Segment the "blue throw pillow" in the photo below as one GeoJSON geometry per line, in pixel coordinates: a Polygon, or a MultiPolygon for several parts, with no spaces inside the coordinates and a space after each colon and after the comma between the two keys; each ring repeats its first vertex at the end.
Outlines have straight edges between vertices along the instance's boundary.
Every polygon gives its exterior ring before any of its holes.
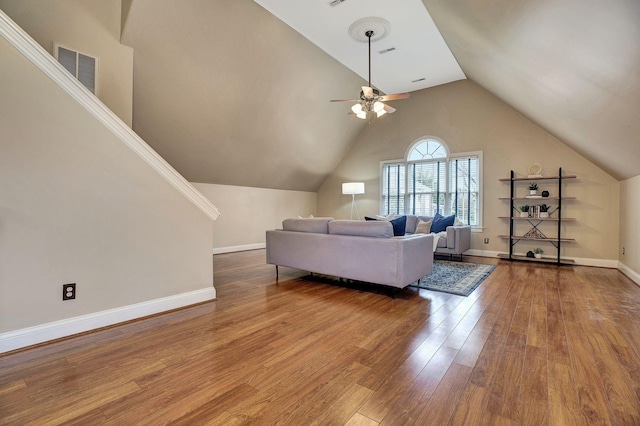
{"type": "Polygon", "coordinates": [[[392,225],[394,233],[394,236],[403,236],[405,235],[406,227],[406,223],[407,217],[405,216],[401,216],[390,221],[392,225]]]}
{"type": "MultiPolygon", "coordinates": [[[[406,231],[406,224],[407,216],[402,216],[389,221],[391,222],[393,228],[394,236],[404,236],[406,231]]],[[[365,216],[365,221],[375,221],[382,220],[376,218],[365,216]]]]}
{"type": "Polygon", "coordinates": [[[446,216],[446,217],[436,213],[433,219],[431,230],[432,233],[438,233],[446,230],[447,226],[453,226],[455,219],[455,215],[446,216]]]}

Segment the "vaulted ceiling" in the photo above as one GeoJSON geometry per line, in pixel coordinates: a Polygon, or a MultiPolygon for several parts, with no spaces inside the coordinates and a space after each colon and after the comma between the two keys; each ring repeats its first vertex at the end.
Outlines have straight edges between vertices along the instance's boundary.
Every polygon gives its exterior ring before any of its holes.
{"type": "MultiPolygon", "coordinates": [[[[366,122],[347,115],[349,104],[331,104],[328,100],[356,96],[360,86],[366,85],[360,65],[345,64],[331,48],[322,47],[322,38],[311,41],[252,0],[124,0],[122,42],[134,48],[134,129],[190,181],[298,190],[315,191],[342,158],[366,122]]],[[[619,179],[640,175],[640,4],[635,0],[484,0],[423,0],[423,4],[464,74],[450,80],[468,77],[619,179]]],[[[360,5],[363,18],[381,13],[366,7],[380,1],[346,0],[360,5]]],[[[357,45],[353,54],[366,58],[366,45],[357,45]]],[[[402,8],[402,2],[389,2],[395,9],[402,8]]],[[[402,113],[400,100],[396,114],[402,113]]],[[[419,54],[420,45],[411,47],[419,54]]]]}

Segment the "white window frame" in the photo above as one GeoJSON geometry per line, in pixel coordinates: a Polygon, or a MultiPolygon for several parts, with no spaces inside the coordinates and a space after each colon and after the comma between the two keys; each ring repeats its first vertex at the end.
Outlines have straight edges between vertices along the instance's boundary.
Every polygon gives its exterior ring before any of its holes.
{"type": "MultiPolygon", "coordinates": [[[[447,157],[441,157],[440,160],[444,160],[446,164],[446,179],[449,180],[449,169],[451,161],[458,159],[466,159],[470,157],[476,157],[478,160],[478,201],[477,224],[472,226],[472,232],[482,232],[484,228],[483,225],[483,199],[484,195],[483,174],[483,151],[475,151],[459,153],[451,153],[446,143],[437,137],[429,136],[424,136],[414,141],[407,150],[404,159],[380,161],[380,167],[379,171],[380,177],[379,206],[380,215],[384,214],[383,180],[384,180],[383,172],[386,165],[395,164],[403,165],[405,169],[404,184],[405,189],[404,198],[404,212],[406,215],[410,208],[410,195],[407,189],[409,184],[408,168],[409,164],[425,162],[430,160],[421,160],[407,161],[409,155],[417,145],[426,140],[430,139],[442,144],[446,151],[447,157]]],[[[449,188],[448,180],[445,187],[449,188]]],[[[445,203],[446,209],[450,203],[445,203]]],[[[434,159],[430,161],[437,161],[440,159],[434,159]]],[[[445,210],[446,215],[450,213],[445,210]]]]}

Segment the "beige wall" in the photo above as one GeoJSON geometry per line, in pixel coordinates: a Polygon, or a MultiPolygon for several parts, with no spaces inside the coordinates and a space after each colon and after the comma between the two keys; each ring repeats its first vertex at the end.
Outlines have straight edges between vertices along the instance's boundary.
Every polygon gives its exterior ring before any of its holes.
{"type": "Polygon", "coordinates": [[[46,50],[53,55],[53,45],[56,43],[98,58],[98,98],[131,128],[132,126],[133,73],[133,50],[129,47],[120,44],[121,4],[120,0],[0,0],[0,8],[46,50]]]}
{"type": "Polygon", "coordinates": [[[576,243],[565,245],[564,253],[567,257],[616,261],[618,257],[619,182],[554,137],[470,80],[465,80],[413,93],[410,99],[394,102],[397,113],[372,121],[356,140],[352,148],[318,192],[318,214],[349,218],[350,197],[341,194],[341,183],[349,181],[365,181],[367,193],[357,197],[360,214],[379,214],[379,187],[380,161],[404,158],[407,150],[414,141],[423,136],[435,136],[445,141],[452,153],[482,151],[484,158],[484,231],[472,235],[472,249],[493,252],[507,252],[507,241],[496,237],[508,233],[508,222],[497,217],[508,215],[508,203],[497,198],[509,196],[509,185],[498,180],[509,176],[510,169],[526,175],[529,165],[535,162],[543,165],[545,175],[556,174],[559,166],[568,174],[576,174],[579,178],[565,186],[564,195],[577,197],[577,201],[565,203],[564,216],[577,218],[577,223],[565,225],[565,236],[577,239],[576,243]],[[489,238],[490,244],[482,244],[485,237],[489,238]]]}
{"type": "Polygon", "coordinates": [[[640,273],[640,227],[638,223],[638,213],[640,210],[640,175],[636,177],[622,181],[621,186],[620,197],[621,201],[620,206],[620,262],[633,271],[636,275],[636,280],[640,273]],[[622,247],[626,248],[622,255],[622,247]]]}
{"type": "Polygon", "coordinates": [[[213,277],[211,265],[212,223],[204,214],[34,66],[0,37],[0,127],[2,134],[0,141],[0,333],[20,329],[193,291],[211,288],[213,277]],[[62,302],[62,284],[77,282],[77,300],[62,302]]]}
{"type": "Polygon", "coordinates": [[[213,231],[213,248],[217,251],[233,250],[265,243],[265,231],[269,229],[281,228],[282,220],[289,217],[316,215],[316,193],[299,191],[281,190],[200,183],[193,183],[196,188],[219,208],[222,214],[219,219],[214,222],[213,231]]]}

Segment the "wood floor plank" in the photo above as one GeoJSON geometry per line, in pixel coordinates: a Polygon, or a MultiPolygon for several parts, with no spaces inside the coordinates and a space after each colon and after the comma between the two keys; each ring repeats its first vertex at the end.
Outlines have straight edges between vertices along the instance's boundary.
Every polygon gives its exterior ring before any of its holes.
{"type": "Polygon", "coordinates": [[[518,415],[517,410],[519,402],[521,387],[522,374],[524,366],[526,342],[526,335],[513,332],[509,336],[505,348],[504,355],[501,360],[491,392],[487,408],[488,411],[495,414],[515,421],[518,415]]]}
{"type": "Polygon", "coordinates": [[[525,356],[517,415],[517,424],[540,425],[549,423],[548,390],[548,375],[547,352],[546,347],[533,346],[527,344],[525,351],[525,356]]]}
{"type": "Polygon", "coordinates": [[[581,414],[586,424],[613,424],[611,409],[608,402],[597,367],[596,362],[591,352],[591,347],[586,334],[581,325],[571,322],[565,322],[567,333],[567,337],[572,358],[572,371],[579,400],[581,414]]]}
{"type": "Polygon", "coordinates": [[[475,262],[496,264],[496,269],[469,298],[408,287],[391,298],[385,289],[281,267],[278,280],[272,265],[265,265],[265,250],[215,255],[213,263],[218,300],[0,356],[0,425],[49,424],[200,424],[207,425],[272,424],[376,425],[380,424],[459,425],[548,425],[640,424],[640,288],[617,270],[579,266],[562,267],[464,257],[475,262]]]}
{"type": "Polygon", "coordinates": [[[459,364],[453,363],[448,370],[431,397],[416,417],[416,424],[423,424],[446,425],[449,421],[454,410],[468,382],[472,369],[466,366],[459,364]]]}
{"type": "Polygon", "coordinates": [[[481,425],[483,417],[489,396],[489,391],[485,388],[473,384],[468,382],[466,387],[463,391],[459,400],[451,416],[448,424],[452,426],[474,426],[481,425]]]}
{"type": "Polygon", "coordinates": [[[572,371],[570,366],[562,363],[549,363],[548,367],[549,409],[549,424],[554,425],[559,425],[576,426],[584,424],[580,411],[580,405],[576,391],[572,371]]]}

